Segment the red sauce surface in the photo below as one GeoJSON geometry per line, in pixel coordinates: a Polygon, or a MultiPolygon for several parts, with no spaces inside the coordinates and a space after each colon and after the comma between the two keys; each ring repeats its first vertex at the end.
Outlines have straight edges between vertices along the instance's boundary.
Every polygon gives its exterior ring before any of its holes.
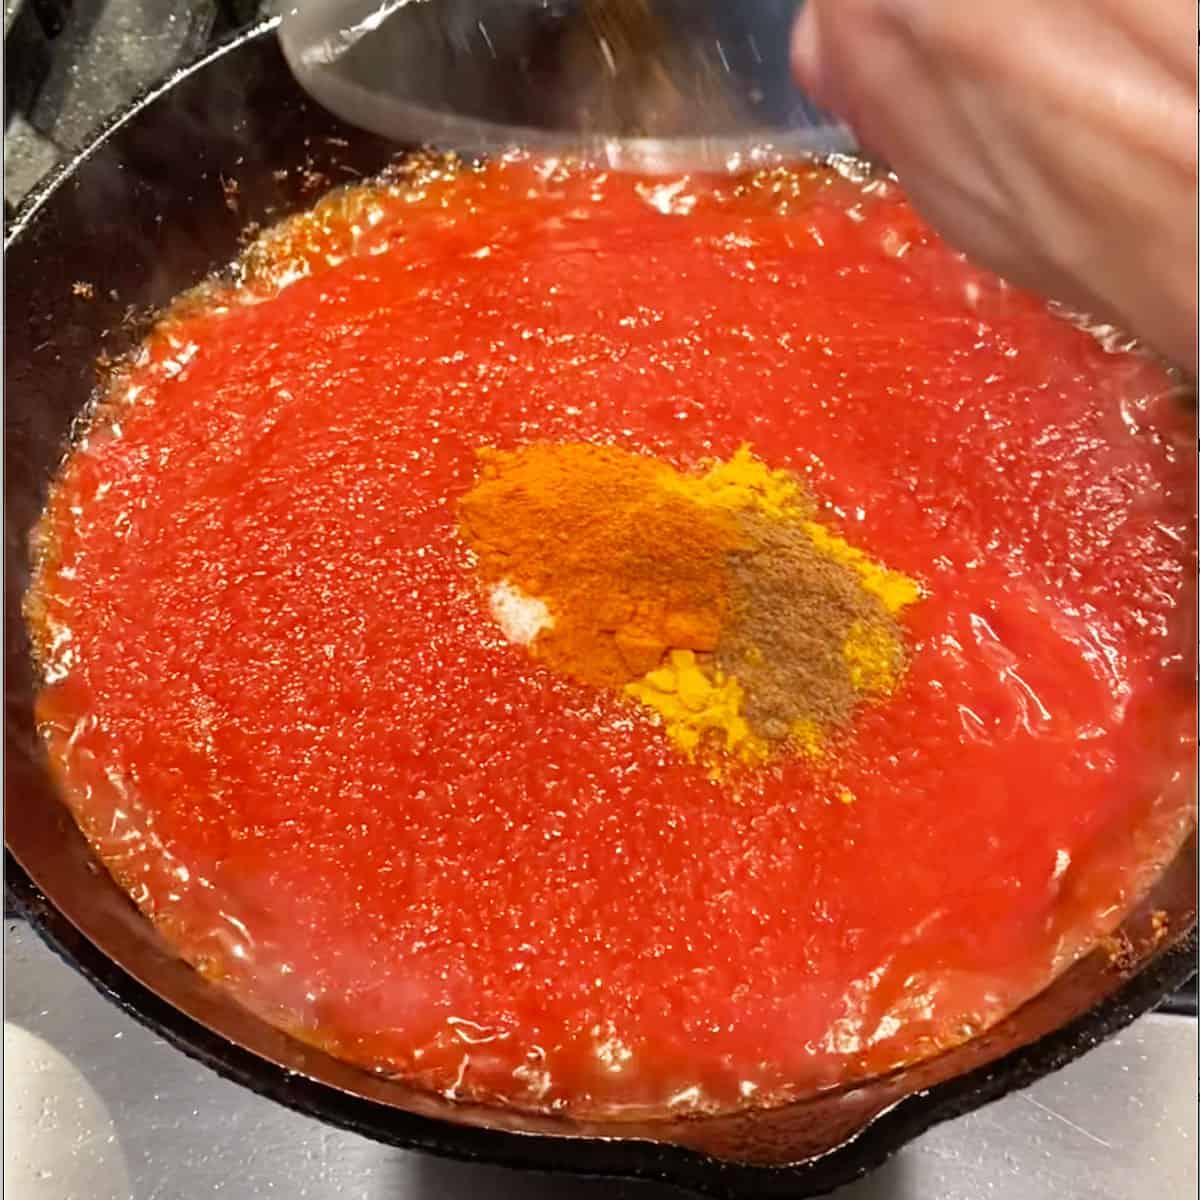
{"type": "Polygon", "coordinates": [[[70,456],[46,516],[47,554],[34,614],[48,670],[41,713],[67,801],[115,875],[186,957],[270,1018],[354,1061],[406,1074],[448,1094],[586,1111],[758,1103],[878,1072],[969,1036],[1019,1004],[1121,918],[1191,822],[1195,691],[1187,655],[1194,610],[1192,421],[1150,361],[1114,351],[958,258],[928,232],[893,186],[838,178],[677,187],[514,164],[360,194],[276,239],[266,273],[166,318],[114,392],[112,408],[70,456]],[[906,618],[912,663],[900,693],[856,720],[831,783],[800,761],[715,782],[677,756],[644,712],[547,672],[497,634],[456,531],[455,502],[474,479],[476,447],[539,441],[607,441],[687,465],[749,444],[770,465],[803,473],[834,529],[929,590],[906,618]]]}

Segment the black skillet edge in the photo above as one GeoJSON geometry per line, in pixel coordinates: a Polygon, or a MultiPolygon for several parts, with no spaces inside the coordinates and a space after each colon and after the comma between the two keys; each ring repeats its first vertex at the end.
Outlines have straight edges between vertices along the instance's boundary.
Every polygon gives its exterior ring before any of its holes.
{"type": "Polygon", "coordinates": [[[903,1100],[838,1149],[809,1162],[789,1167],[758,1167],[718,1161],[672,1145],[617,1139],[562,1139],[489,1130],[434,1120],[363,1100],[285,1070],[221,1038],[146,989],[87,940],[54,908],[11,855],[5,852],[5,878],[13,904],[51,950],[129,1016],[221,1076],[303,1114],[383,1143],[468,1162],[483,1162],[542,1172],[644,1179],[673,1184],[719,1199],[820,1196],[869,1173],[904,1145],[937,1124],[958,1117],[1067,1065],[1154,1007],[1161,998],[1187,981],[1195,970],[1197,947],[1196,930],[1138,973],[1100,1005],[1059,1030],[988,1065],[903,1100]]]}

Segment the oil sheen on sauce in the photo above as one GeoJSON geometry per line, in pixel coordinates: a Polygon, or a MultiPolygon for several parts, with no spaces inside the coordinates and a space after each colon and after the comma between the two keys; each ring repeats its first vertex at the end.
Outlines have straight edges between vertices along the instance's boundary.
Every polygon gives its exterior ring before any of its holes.
{"type": "Polygon", "coordinates": [[[65,462],[42,525],[42,562],[28,608],[46,675],[39,714],[65,799],[111,872],[186,959],[268,1019],[342,1057],[458,1097],[584,1113],[703,1110],[776,1101],[883,1071],[959,1041],[1011,1011],[1121,919],[1193,821],[1195,688],[1186,651],[1194,628],[1192,419],[1149,359],[1100,342],[957,257],[922,224],[893,184],[821,168],[718,182],[660,182],[513,159],[475,171],[437,167],[328,199],[252,249],[239,282],[211,285],[162,319],[65,462]],[[644,712],[543,670],[495,628],[456,530],[456,501],[474,480],[477,446],[604,441],[688,465],[750,445],[771,465],[800,473],[823,505],[823,520],[927,590],[907,621],[912,666],[898,694],[861,714],[839,747],[834,781],[800,759],[715,781],[676,754],[644,712]]]}

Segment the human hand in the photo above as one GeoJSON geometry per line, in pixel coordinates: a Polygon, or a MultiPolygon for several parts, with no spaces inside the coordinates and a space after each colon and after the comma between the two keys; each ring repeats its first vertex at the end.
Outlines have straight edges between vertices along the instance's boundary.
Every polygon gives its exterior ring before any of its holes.
{"type": "Polygon", "coordinates": [[[928,220],[972,258],[1019,284],[1121,326],[1194,372],[1197,352],[1197,100],[1195,4],[1186,0],[810,0],[794,30],[792,65],[803,87],[852,126],[864,146],[884,158],[928,220]]]}

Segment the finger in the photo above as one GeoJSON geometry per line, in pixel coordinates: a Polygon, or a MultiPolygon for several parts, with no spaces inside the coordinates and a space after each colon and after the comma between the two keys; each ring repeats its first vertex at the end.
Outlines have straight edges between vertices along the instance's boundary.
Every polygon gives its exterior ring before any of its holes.
{"type": "Polygon", "coordinates": [[[822,64],[820,21],[816,5],[810,1],[803,8],[794,26],[791,44],[791,65],[794,77],[800,86],[814,102],[824,107],[829,107],[822,64]]]}

